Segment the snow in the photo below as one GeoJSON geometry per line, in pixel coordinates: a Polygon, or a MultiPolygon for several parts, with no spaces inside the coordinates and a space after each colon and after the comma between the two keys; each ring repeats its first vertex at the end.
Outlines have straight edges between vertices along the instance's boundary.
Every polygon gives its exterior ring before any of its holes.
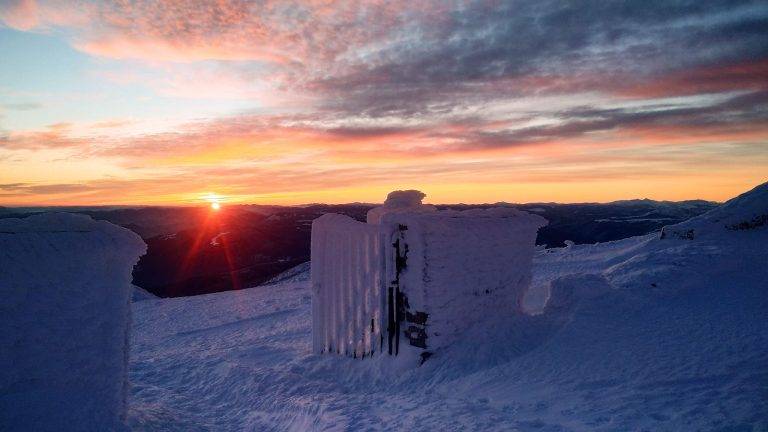
{"type": "Polygon", "coordinates": [[[427,196],[423,192],[416,190],[398,190],[389,193],[383,205],[369,210],[367,214],[367,222],[371,224],[377,224],[381,223],[382,217],[387,214],[394,213],[427,213],[437,211],[436,207],[430,205],[422,204],[422,200],[427,196]]]}
{"type": "Polygon", "coordinates": [[[0,430],[59,431],[66,425],[91,430],[118,430],[126,414],[128,347],[130,325],[131,269],[145,249],[143,241],[129,230],[84,215],[62,214],[38,214],[24,219],[0,219],[0,282],[3,298],[0,308],[0,371],[0,430]]]}
{"type": "Polygon", "coordinates": [[[388,278],[387,268],[388,232],[382,226],[359,222],[347,216],[336,214],[326,214],[313,221],[311,246],[313,305],[312,313],[313,325],[313,350],[318,353],[329,352],[359,356],[367,355],[380,351],[385,320],[385,302],[384,287],[388,278]]]}
{"type": "MultiPolygon", "coordinates": [[[[768,426],[768,370],[768,321],[765,314],[768,309],[768,228],[764,225],[746,230],[721,229],[687,240],[650,235],[608,243],[538,251],[534,258],[533,285],[526,299],[543,296],[534,315],[516,314],[468,329],[444,353],[413,369],[385,368],[386,356],[361,359],[313,354],[311,343],[311,287],[305,279],[243,290],[192,297],[144,301],[133,304],[135,314],[130,376],[133,385],[129,423],[136,431],[255,430],[447,430],[594,431],[765,430],[768,426]]],[[[757,200],[756,213],[765,211],[768,200],[757,200]]],[[[733,210],[734,221],[749,215],[733,210]]],[[[738,201],[723,208],[742,208],[738,201]]],[[[714,211],[704,222],[720,216],[714,211]]]]}
{"type": "Polygon", "coordinates": [[[264,284],[269,285],[279,283],[310,281],[311,262],[307,261],[283,272],[272,278],[264,284]]]}
{"type": "MultiPolygon", "coordinates": [[[[532,283],[523,303],[532,314],[510,314],[472,325],[440,354],[416,368],[389,368],[387,356],[357,358],[314,354],[312,347],[312,288],[304,268],[277,283],[249,289],[184,298],[152,299],[133,303],[133,327],[129,374],[131,383],[128,425],[133,431],[341,431],[345,430],[592,431],[768,431],[768,319],[768,225],[756,223],[744,229],[727,227],[768,214],[765,185],[696,219],[668,227],[668,232],[695,229],[693,240],[655,234],[607,243],[535,251],[532,283]]],[[[7,347],[14,332],[4,332],[0,354],[0,420],[5,421],[32,409],[20,395],[7,390],[9,377],[38,376],[26,363],[40,364],[38,354],[56,355],[77,348],[67,340],[60,349],[26,347],[25,361],[9,365],[7,347]]],[[[31,253],[19,257],[14,279],[40,281],[53,297],[37,305],[72,302],[86,305],[89,293],[61,291],[73,277],[59,267],[65,262],[40,260],[31,253]]],[[[21,247],[5,233],[0,234],[0,285],[5,296],[0,317],[5,328],[8,308],[25,300],[25,296],[7,288],[8,262],[21,247]]],[[[37,233],[18,226],[39,238],[42,252],[51,244],[71,256],[106,253],[93,247],[81,250],[73,239],[104,234],[79,232],[37,233]],[[72,237],[60,243],[59,236],[72,237]]],[[[67,429],[108,430],[90,418],[67,424],[67,429]]],[[[41,376],[50,396],[56,396],[59,376],[41,376]]],[[[67,400],[84,402],[74,385],[66,388],[67,400]]],[[[90,383],[91,376],[72,366],[75,375],[90,383]]],[[[477,271],[473,263],[458,266],[465,274],[477,271]]],[[[6,427],[0,430],[41,430],[32,426],[6,427]]],[[[92,370],[93,355],[83,360],[83,367],[92,370]]],[[[58,312],[34,315],[35,319],[62,315],[58,312]]],[[[31,317],[24,325],[35,326],[31,317]]]]}
{"type": "Polygon", "coordinates": [[[510,208],[494,208],[485,210],[454,211],[450,210],[426,213],[390,213],[383,216],[382,225],[406,228],[398,232],[403,246],[402,255],[406,258],[405,267],[399,278],[399,289],[403,294],[406,306],[404,327],[408,345],[419,347],[423,339],[426,346],[422,347],[433,355],[439,355],[442,350],[457,340],[467,328],[497,318],[521,312],[521,304],[531,280],[531,272],[537,229],[547,224],[546,220],[539,216],[510,208]],[[425,325],[420,325],[420,319],[408,315],[426,313],[425,325]]]}
{"type": "Polygon", "coordinates": [[[664,229],[663,234],[674,237],[683,238],[705,235],[706,236],[715,235],[724,230],[748,230],[768,226],[768,183],[764,183],[728,202],[708,212],[684,222],[664,229]]]}
{"type": "Polygon", "coordinates": [[[344,215],[326,214],[315,220],[312,227],[313,350],[317,353],[331,352],[359,357],[385,352],[406,358],[397,363],[416,365],[441,351],[469,327],[494,316],[521,312],[521,303],[531,279],[531,266],[537,230],[547,222],[542,217],[510,208],[479,209],[463,211],[424,209],[421,202],[425,195],[418,191],[397,191],[390,193],[384,206],[370,210],[368,223],[362,223],[344,215]]]}
{"type": "Polygon", "coordinates": [[[134,302],[158,298],[158,297],[146,290],[138,286],[132,285],[132,290],[131,301],[134,302]]]}
{"type": "Polygon", "coordinates": [[[219,246],[221,237],[225,236],[226,235],[230,233],[228,232],[223,232],[218,234],[211,239],[209,243],[212,246],[219,246]]]}

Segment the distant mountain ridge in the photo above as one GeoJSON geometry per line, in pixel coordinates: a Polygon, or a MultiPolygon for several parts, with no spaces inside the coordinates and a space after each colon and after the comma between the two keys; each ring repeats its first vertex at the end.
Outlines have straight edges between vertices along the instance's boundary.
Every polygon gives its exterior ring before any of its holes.
{"type": "MultiPolygon", "coordinates": [[[[140,261],[134,272],[134,284],[160,297],[176,297],[245,288],[265,283],[282,272],[309,260],[309,244],[312,220],[326,213],[341,213],[363,222],[368,211],[374,204],[315,204],[304,206],[230,205],[215,214],[207,207],[88,207],[0,209],[0,218],[24,216],[44,211],[63,210],[87,214],[96,219],[106,220],[132,230],[140,235],[148,245],[148,252],[140,261]]],[[[549,247],[562,247],[567,239],[579,244],[610,241],[659,231],[663,226],[677,223],[711,210],[717,204],[699,200],[686,201],[678,203],[643,199],[604,204],[596,203],[567,204],[545,203],[510,204],[449,204],[436,206],[443,209],[463,209],[508,206],[535,213],[548,219],[549,225],[540,230],[537,243],[549,247]]]]}

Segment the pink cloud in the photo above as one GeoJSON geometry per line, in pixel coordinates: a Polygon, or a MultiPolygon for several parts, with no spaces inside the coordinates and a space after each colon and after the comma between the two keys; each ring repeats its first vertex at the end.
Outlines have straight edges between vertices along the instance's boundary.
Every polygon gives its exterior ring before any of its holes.
{"type": "Polygon", "coordinates": [[[632,85],[625,85],[616,92],[621,95],[644,98],[655,97],[666,97],[725,92],[739,90],[755,90],[768,89],[768,59],[764,59],[746,61],[732,64],[713,66],[709,65],[666,74],[632,85]]]}
{"type": "Polygon", "coordinates": [[[34,28],[39,24],[38,9],[37,4],[35,0],[11,0],[0,5],[0,20],[9,27],[19,30],[27,31],[34,28]]]}

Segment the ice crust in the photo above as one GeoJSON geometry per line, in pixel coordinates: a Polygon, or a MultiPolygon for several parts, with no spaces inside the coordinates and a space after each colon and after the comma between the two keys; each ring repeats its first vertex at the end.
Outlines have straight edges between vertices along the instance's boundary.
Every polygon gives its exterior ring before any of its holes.
{"type": "Polygon", "coordinates": [[[37,215],[22,219],[0,219],[0,291],[3,297],[0,307],[0,371],[0,430],[19,431],[98,430],[102,431],[119,430],[126,415],[127,379],[130,328],[131,274],[134,265],[147,248],[139,236],[128,230],[103,221],[94,221],[89,216],[59,213],[37,215]]]}
{"type": "Polygon", "coordinates": [[[531,280],[531,270],[537,229],[547,224],[542,217],[510,208],[475,209],[464,211],[437,211],[434,207],[421,204],[425,194],[411,190],[391,192],[383,206],[372,209],[368,214],[368,223],[361,223],[343,215],[327,214],[314,221],[312,231],[313,345],[314,352],[331,352],[359,356],[383,351],[386,344],[382,342],[394,333],[399,336],[398,351],[411,358],[425,351],[433,354],[453,342],[467,328],[493,316],[522,312],[521,304],[531,280]],[[400,290],[404,306],[398,318],[399,330],[392,330],[392,304],[401,300],[387,298],[391,289],[400,290]]]}
{"type": "Polygon", "coordinates": [[[436,207],[429,205],[423,204],[422,201],[426,196],[423,192],[416,190],[398,190],[389,193],[383,205],[369,210],[367,214],[367,222],[373,224],[380,224],[383,216],[387,214],[398,213],[425,213],[437,211],[436,207]]]}

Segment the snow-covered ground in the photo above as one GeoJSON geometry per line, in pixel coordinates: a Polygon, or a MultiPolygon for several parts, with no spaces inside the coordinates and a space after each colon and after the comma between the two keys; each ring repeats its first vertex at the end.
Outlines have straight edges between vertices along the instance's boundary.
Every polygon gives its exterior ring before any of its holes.
{"type": "Polygon", "coordinates": [[[534,263],[534,282],[526,306],[535,314],[513,317],[468,331],[463,340],[430,358],[422,367],[396,370],[385,356],[365,360],[311,353],[311,295],[306,273],[299,272],[268,286],[187,298],[149,299],[134,303],[134,329],[130,373],[132,384],[130,426],[135,430],[298,430],[443,430],[600,431],[768,431],[768,226],[760,216],[768,214],[768,185],[764,185],[720,208],[671,229],[663,240],[658,234],[607,243],[538,251],[534,263]],[[692,240],[685,239],[689,230],[694,232],[692,240]]]}

